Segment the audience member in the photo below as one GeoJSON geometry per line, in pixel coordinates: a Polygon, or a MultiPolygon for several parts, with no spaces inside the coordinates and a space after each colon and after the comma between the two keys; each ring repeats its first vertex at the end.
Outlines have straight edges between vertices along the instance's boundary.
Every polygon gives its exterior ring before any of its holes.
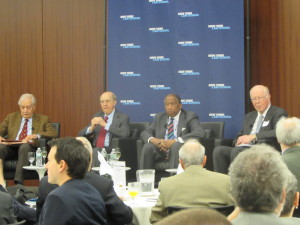
{"type": "Polygon", "coordinates": [[[238,155],[229,168],[229,174],[231,182],[232,194],[236,203],[240,210],[236,218],[232,220],[232,225],[250,225],[254,224],[259,225],[277,225],[288,224],[279,218],[285,199],[285,189],[287,185],[287,179],[291,173],[283,161],[279,153],[273,148],[264,144],[260,145],[256,145],[238,155]]]}
{"type": "MultiPolygon", "coordinates": [[[[119,199],[114,190],[112,180],[110,180],[90,171],[91,169],[91,165],[92,161],[90,161],[89,169],[84,178],[85,181],[95,187],[102,197],[104,201],[106,210],[106,215],[108,224],[113,225],[130,224],[133,218],[133,214],[132,210],[129,206],[125,205],[121,199],[119,199]]],[[[40,213],[42,209],[44,203],[49,193],[53,190],[59,186],[55,184],[48,184],[48,176],[46,176],[40,181],[39,193],[39,197],[37,201],[37,207],[36,211],[37,217],[37,222],[39,219],[40,213]]],[[[92,147],[90,143],[86,138],[82,137],[75,138],[79,140],[84,144],[84,146],[89,152],[91,156],[93,151],[92,147]]]]}
{"type": "Polygon", "coordinates": [[[93,148],[94,146],[93,159],[93,166],[99,166],[98,151],[101,151],[101,148],[105,147],[108,152],[110,152],[112,147],[111,142],[112,138],[116,137],[119,138],[123,138],[128,137],[130,133],[129,122],[129,117],[115,109],[115,106],[117,102],[117,98],[115,94],[111,92],[104,92],[100,97],[100,104],[102,112],[96,113],[93,117],[90,124],[88,125],[79,132],[79,136],[83,136],[88,138],[92,143],[93,148]]]}
{"type": "Polygon", "coordinates": [[[106,219],[106,213],[104,201],[98,191],[91,185],[83,180],[84,177],[90,165],[90,154],[81,141],[77,140],[74,138],[62,138],[53,141],[46,166],[48,170],[48,183],[57,184],[59,187],[53,190],[47,197],[42,209],[38,224],[43,225],[47,224],[51,225],[70,224],[76,224],[80,225],[87,224],[107,224],[106,219]]]}
{"type": "Polygon", "coordinates": [[[276,128],[276,133],[278,141],[280,144],[282,152],[282,156],[290,171],[296,176],[298,183],[298,191],[300,191],[300,162],[299,164],[300,158],[300,119],[299,119],[295,117],[291,118],[283,118],[278,121],[276,128]]]}
{"type": "Polygon", "coordinates": [[[297,190],[297,181],[294,175],[293,176],[292,172],[288,178],[288,180],[286,188],[286,196],[284,205],[283,209],[281,213],[281,218],[285,221],[290,221],[292,225],[292,223],[296,224],[300,224],[300,218],[297,218],[293,217],[293,213],[295,208],[298,208],[299,202],[299,193],[297,190]]]}
{"type": "Polygon", "coordinates": [[[178,151],[185,141],[192,138],[196,139],[204,136],[204,130],[200,127],[198,116],[194,112],[183,110],[180,97],[174,94],[169,94],[164,98],[165,112],[158,113],[155,117],[154,122],[152,122],[148,128],[141,133],[141,137],[145,144],[142,149],[140,165],[140,169],[153,169],[155,161],[161,161],[167,159],[170,161],[170,168],[178,168],[178,151]]]}
{"type": "Polygon", "coordinates": [[[225,216],[218,212],[214,210],[206,208],[200,208],[196,209],[186,209],[168,216],[157,223],[155,224],[158,225],[209,225],[231,225],[231,223],[227,220],[225,216]]]}
{"type": "Polygon", "coordinates": [[[250,91],[250,97],[255,110],[247,114],[246,114],[243,125],[242,129],[237,135],[233,142],[234,147],[222,146],[216,146],[213,152],[213,157],[214,171],[222,173],[227,174],[229,165],[238,154],[246,149],[251,145],[257,143],[263,143],[265,142],[272,145],[276,145],[277,143],[275,131],[275,126],[279,119],[283,116],[288,116],[285,110],[281,108],[271,105],[271,96],[268,88],[262,85],[255,85],[250,91]]]}
{"type": "Polygon", "coordinates": [[[227,175],[209,171],[203,168],[206,162],[205,149],[196,139],[190,139],[179,149],[179,160],[184,172],[182,173],[165,179],[160,182],[158,187],[160,194],[156,204],[152,209],[150,220],[152,223],[160,220],[168,215],[167,208],[171,206],[188,207],[211,207],[218,206],[233,205],[234,203],[230,193],[230,183],[229,176],[227,175]]]}
{"type": "Polygon", "coordinates": [[[3,171],[3,162],[6,158],[10,158],[13,156],[18,157],[18,161],[16,167],[15,177],[14,179],[16,184],[18,183],[23,184],[23,166],[28,165],[28,152],[36,150],[35,149],[34,145],[39,138],[44,136],[47,137],[57,137],[57,132],[50,122],[47,116],[34,113],[36,105],[36,101],[35,97],[31,94],[24,94],[19,98],[18,104],[20,108],[20,112],[9,113],[0,126],[0,184],[5,185],[3,171]],[[19,140],[23,142],[21,145],[9,145],[4,141],[8,139],[13,140],[19,140]]]}
{"type": "Polygon", "coordinates": [[[1,225],[12,224],[17,222],[17,217],[14,212],[13,207],[13,202],[14,202],[12,197],[9,193],[5,192],[5,189],[0,184],[0,203],[1,201],[0,208],[0,223],[1,225]]]}

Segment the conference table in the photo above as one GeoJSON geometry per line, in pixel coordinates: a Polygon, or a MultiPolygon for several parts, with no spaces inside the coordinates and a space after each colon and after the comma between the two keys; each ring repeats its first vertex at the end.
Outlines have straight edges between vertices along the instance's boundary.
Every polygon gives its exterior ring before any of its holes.
{"type": "Polygon", "coordinates": [[[155,189],[154,194],[145,196],[141,195],[137,196],[134,200],[130,199],[130,197],[126,195],[126,199],[124,203],[132,208],[133,212],[133,224],[138,225],[151,225],[149,219],[151,212],[152,207],[156,204],[159,193],[157,189],[155,189]]]}

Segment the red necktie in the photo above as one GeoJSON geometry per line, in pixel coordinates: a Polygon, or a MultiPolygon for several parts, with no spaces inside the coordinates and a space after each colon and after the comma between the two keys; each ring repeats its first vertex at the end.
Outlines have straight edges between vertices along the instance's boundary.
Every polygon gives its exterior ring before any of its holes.
{"type": "MultiPolygon", "coordinates": [[[[99,135],[97,141],[96,147],[102,148],[104,147],[104,143],[107,131],[103,128],[105,127],[101,127],[100,130],[99,135]]],[[[107,123],[108,118],[106,115],[104,118],[105,123],[106,121],[107,123]]]]}
{"type": "Polygon", "coordinates": [[[28,119],[25,119],[25,123],[24,124],[21,132],[19,136],[19,140],[24,140],[22,139],[26,138],[27,134],[27,127],[28,119]]]}

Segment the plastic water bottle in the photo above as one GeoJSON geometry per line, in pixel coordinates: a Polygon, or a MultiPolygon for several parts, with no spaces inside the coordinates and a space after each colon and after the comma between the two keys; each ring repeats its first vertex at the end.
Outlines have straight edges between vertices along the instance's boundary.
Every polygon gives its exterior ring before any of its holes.
{"type": "Polygon", "coordinates": [[[39,147],[36,152],[36,166],[43,166],[43,161],[41,148],[39,147]]]}
{"type": "Polygon", "coordinates": [[[105,160],[107,160],[107,152],[104,147],[103,149],[102,147],[102,149],[101,153],[105,160]]]}

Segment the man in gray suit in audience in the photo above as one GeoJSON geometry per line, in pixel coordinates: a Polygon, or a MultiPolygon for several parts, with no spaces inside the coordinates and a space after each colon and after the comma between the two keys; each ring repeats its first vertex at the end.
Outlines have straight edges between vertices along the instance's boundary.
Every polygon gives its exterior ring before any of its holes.
{"type": "Polygon", "coordinates": [[[115,109],[116,103],[117,103],[117,99],[116,95],[112,92],[104,92],[100,97],[100,104],[102,112],[96,113],[93,117],[90,124],[88,125],[80,131],[78,136],[83,136],[91,140],[94,149],[93,154],[93,166],[99,166],[98,155],[98,151],[101,151],[101,148],[105,148],[110,152],[112,147],[111,145],[111,141],[113,137],[119,138],[123,138],[128,137],[130,133],[129,122],[129,117],[125,114],[122,113],[115,109]]]}
{"type": "Polygon", "coordinates": [[[179,157],[178,153],[180,148],[187,139],[198,139],[204,136],[204,131],[200,125],[198,116],[196,113],[182,109],[181,98],[175,94],[168,94],[164,100],[165,112],[158,113],[155,117],[153,122],[141,134],[141,138],[145,144],[142,149],[140,165],[140,169],[153,169],[155,161],[162,161],[169,158],[170,168],[177,168],[179,163],[179,157]]]}
{"type": "Polygon", "coordinates": [[[232,225],[279,225],[290,224],[279,217],[285,202],[286,189],[288,178],[291,174],[279,153],[273,148],[264,144],[256,145],[238,155],[230,166],[229,171],[230,181],[231,179],[232,194],[237,206],[240,210],[236,218],[232,220],[232,225]]]}

